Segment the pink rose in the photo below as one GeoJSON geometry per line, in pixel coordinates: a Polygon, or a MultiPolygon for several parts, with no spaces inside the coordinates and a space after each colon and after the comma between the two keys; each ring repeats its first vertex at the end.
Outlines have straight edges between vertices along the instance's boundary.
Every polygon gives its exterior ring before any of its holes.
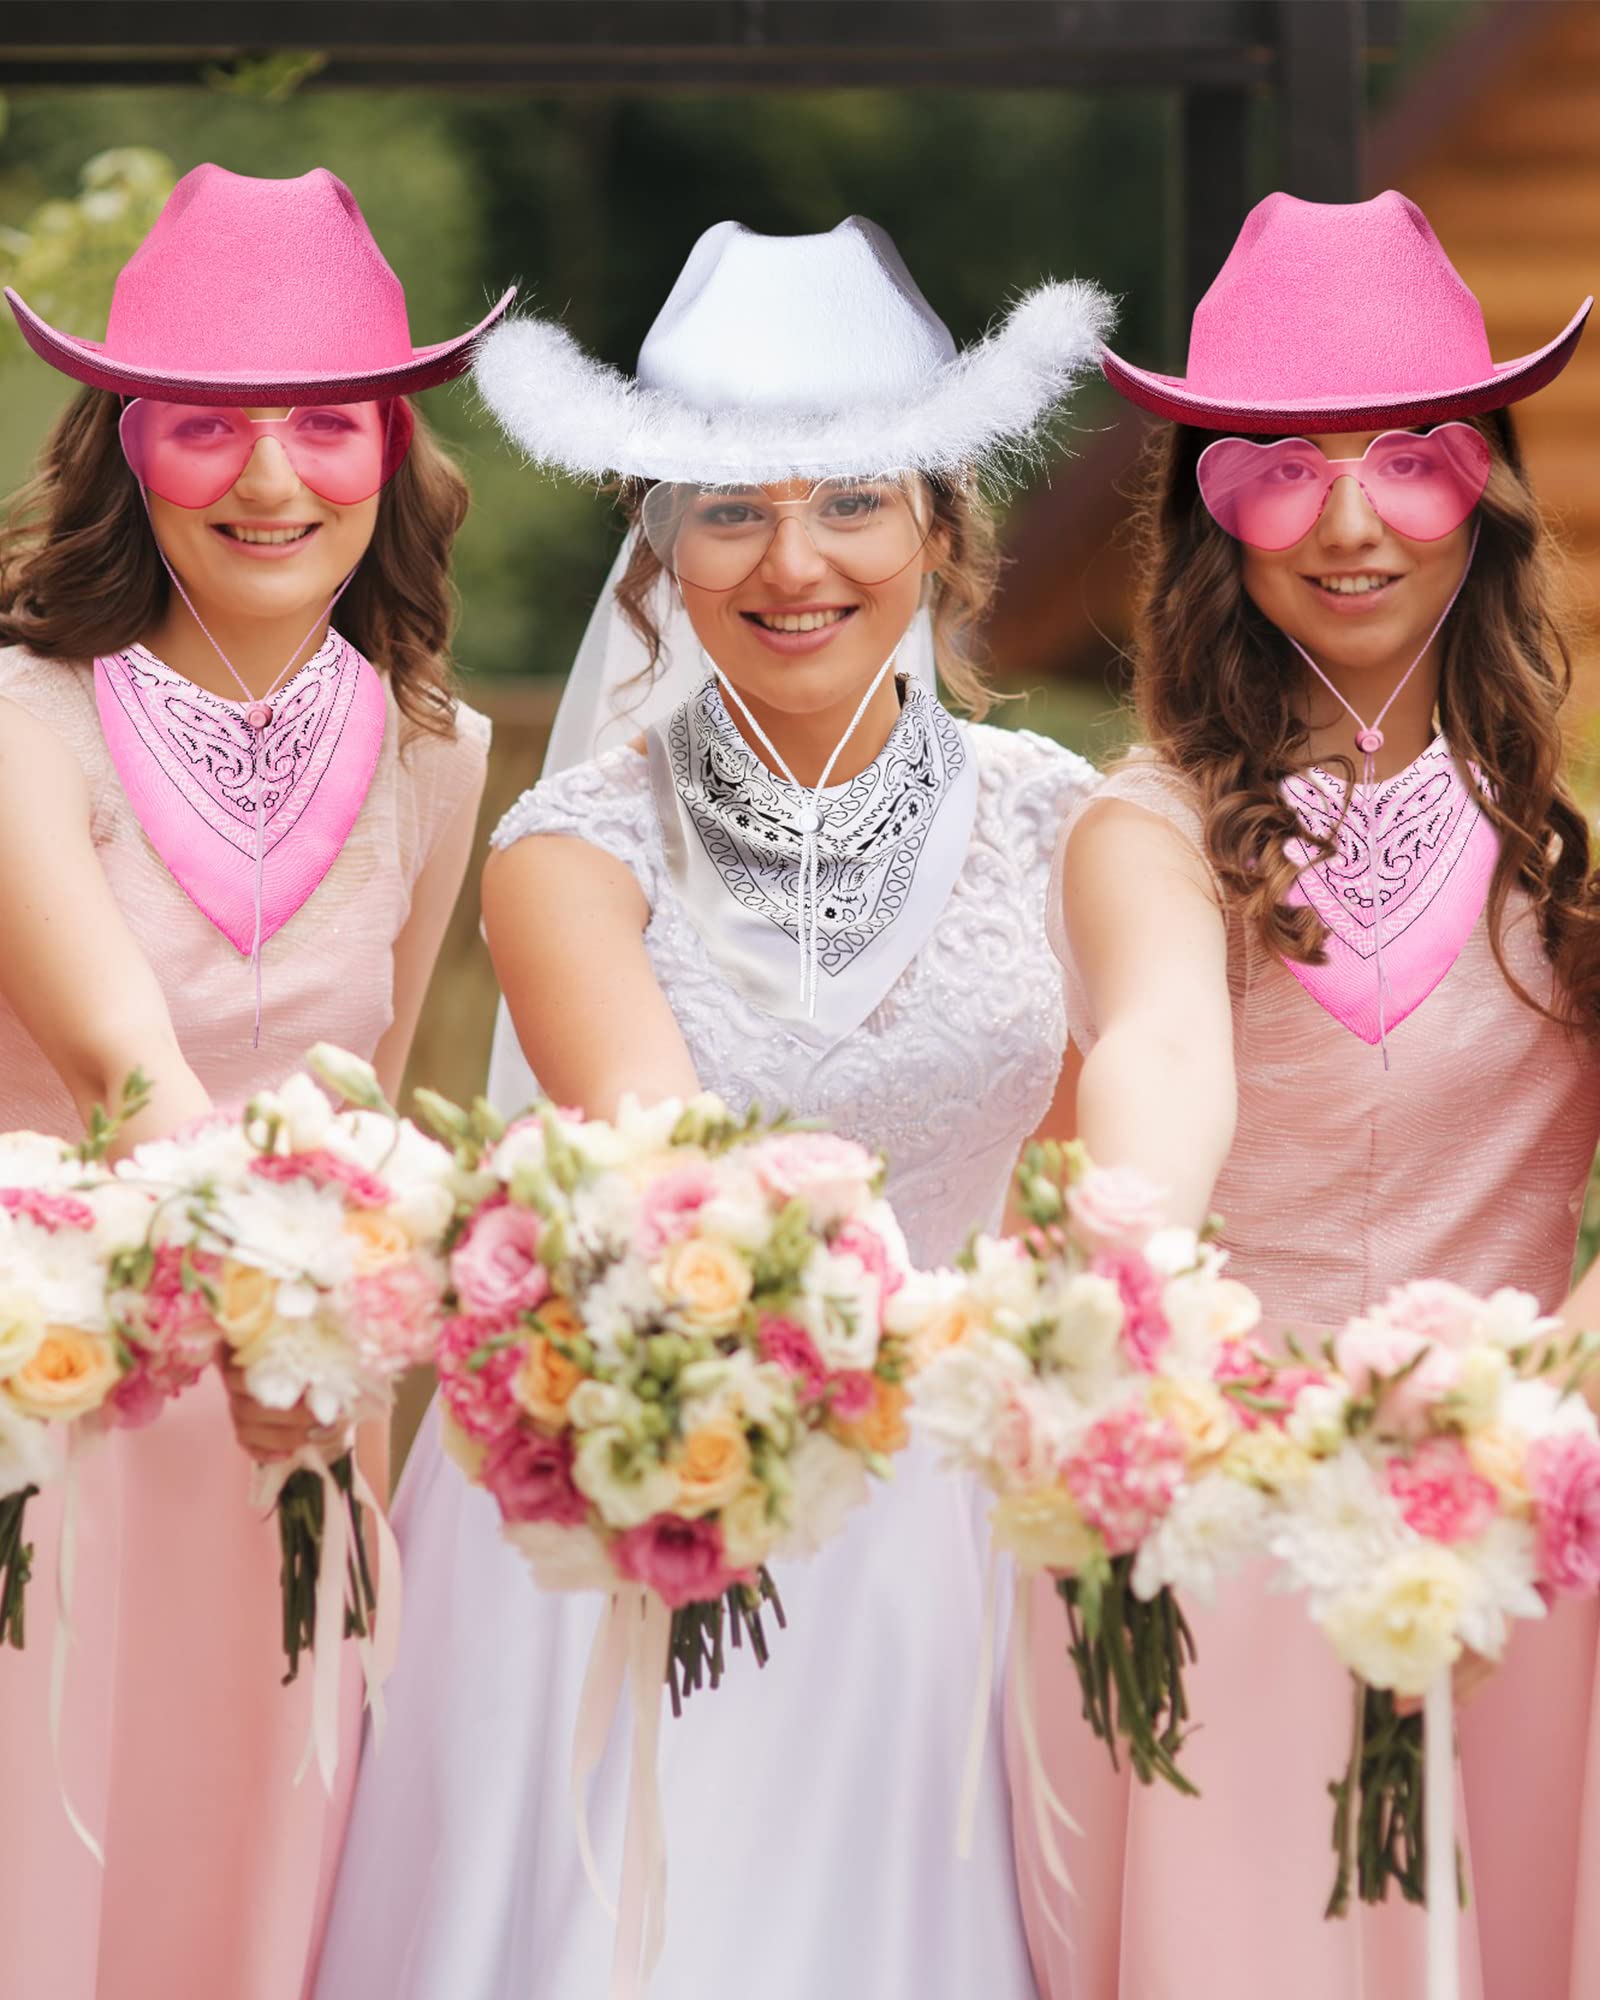
{"type": "Polygon", "coordinates": [[[538,1259],[540,1220],[535,1212],[518,1204],[498,1201],[481,1209],[451,1256],[451,1274],[463,1311],[482,1319],[509,1320],[540,1305],[551,1290],[548,1276],[538,1259]]]}
{"type": "Polygon", "coordinates": [[[1422,1279],[1391,1288],[1379,1315],[1396,1328],[1402,1328],[1422,1339],[1458,1350],[1470,1344],[1481,1306],[1476,1296],[1447,1281],[1422,1279]]]}
{"type": "Polygon", "coordinates": [[[763,1356],[794,1378],[802,1401],[813,1402],[821,1396],[828,1380],[826,1368],[809,1333],[793,1320],[781,1315],[768,1315],[760,1321],[759,1335],[763,1356]]]}
{"type": "Polygon", "coordinates": [[[1541,1438],[1530,1447],[1527,1463],[1529,1485],[1537,1508],[1537,1550],[1540,1584],[1547,1590],[1564,1594],[1588,1594],[1600,1587],[1600,1445],[1582,1433],[1570,1432],[1541,1438]]]}
{"type": "Polygon", "coordinates": [[[1153,1373],[1161,1354],[1171,1337],[1171,1329],[1162,1307],[1163,1282],[1139,1252],[1130,1250],[1101,1250],[1091,1259],[1091,1271],[1116,1285],[1125,1311],[1121,1339],[1130,1359],[1142,1372],[1153,1373]]]}
{"type": "Polygon", "coordinates": [[[765,1190],[783,1202],[799,1197],[822,1226],[841,1220],[860,1204],[875,1178],[878,1163],[864,1147],[830,1133],[799,1132],[774,1135],[751,1146],[742,1156],[765,1190]]]}
{"type": "Polygon", "coordinates": [[[492,1493],[506,1521],[516,1523],[543,1521],[565,1526],[580,1526],[588,1520],[588,1504],[572,1480],[573,1446],[569,1436],[551,1438],[526,1428],[506,1431],[489,1445],[479,1474],[482,1484],[492,1493]]]}
{"type": "Polygon", "coordinates": [[[700,1162],[686,1162],[665,1171],[645,1189],[640,1199],[635,1228],[635,1247],[641,1257],[652,1262],[669,1243],[691,1232],[697,1212],[718,1195],[718,1177],[708,1165],[700,1162]]]}
{"type": "Polygon", "coordinates": [[[33,1188],[0,1188],[0,1207],[51,1233],[67,1228],[86,1230],[94,1226],[94,1212],[88,1205],[72,1196],[33,1188]]]}
{"type": "Polygon", "coordinates": [[[1167,1513],[1183,1481],[1186,1461],[1183,1442],[1172,1425],[1132,1405],[1111,1413],[1092,1426],[1063,1468],[1064,1481],[1085,1520],[1099,1532],[1112,1556],[1133,1552],[1167,1513]]]}
{"type": "Polygon", "coordinates": [[[1166,1193],[1138,1170],[1129,1168],[1089,1168],[1067,1191],[1067,1207],[1074,1226],[1092,1248],[1125,1249],[1137,1247],[1163,1225],[1166,1193]]]}
{"type": "Polygon", "coordinates": [[[442,1310],[441,1288],[435,1271],[420,1258],[403,1258],[355,1278],[344,1295],[345,1323],[354,1343],[370,1364],[392,1375],[431,1358],[437,1340],[442,1310]]]}
{"type": "Polygon", "coordinates": [[[661,1514],[615,1537],[610,1551],[617,1573],[652,1590],[673,1610],[692,1603],[713,1601],[740,1577],[726,1567],[720,1526],[711,1518],[687,1519],[671,1514],[661,1514]]]}
{"type": "MultiPolygon", "coordinates": [[[[183,1392],[200,1378],[216,1353],[218,1334],[208,1301],[198,1282],[184,1289],[184,1251],[177,1245],[165,1244],[154,1247],[152,1270],[143,1290],[120,1294],[116,1304],[125,1317],[131,1367],[109,1399],[118,1424],[127,1428],[141,1427],[157,1416],[163,1402],[183,1392]]],[[[205,1252],[190,1252],[189,1265],[197,1280],[216,1276],[217,1259],[205,1252]]]]}
{"type": "Polygon", "coordinates": [[[381,1208],[392,1200],[391,1192],[382,1181],[351,1162],[326,1149],[308,1149],[285,1155],[261,1155],[252,1160],[249,1171],[257,1177],[278,1183],[303,1179],[320,1188],[335,1186],[342,1188],[353,1205],[362,1208],[381,1208]]]}
{"type": "Polygon", "coordinates": [[[523,1346],[519,1337],[508,1334],[503,1322],[477,1320],[461,1314],[444,1322],[435,1359],[441,1397],[455,1422],[469,1436],[481,1442],[490,1442],[522,1423],[523,1413],[512,1388],[523,1361],[523,1346]]]}
{"type": "Polygon", "coordinates": [[[1285,1424],[1299,1394],[1307,1387],[1324,1383],[1327,1378],[1322,1372],[1305,1365],[1278,1366],[1260,1343],[1244,1338],[1224,1342],[1213,1370],[1213,1379],[1218,1386],[1237,1384],[1258,1398],[1283,1406],[1269,1411],[1256,1410],[1234,1396],[1228,1400],[1241,1426],[1253,1430],[1266,1423],[1285,1424]]]}
{"type": "Polygon", "coordinates": [[[888,1244],[878,1232],[860,1221],[850,1220],[834,1233],[829,1247],[834,1253],[853,1256],[878,1284],[881,1299],[886,1302],[904,1284],[904,1273],[892,1258],[888,1244]]]}
{"type": "Polygon", "coordinates": [[[829,1378],[833,1416],[844,1422],[854,1422],[864,1417],[876,1405],[877,1393],[872,1371],[856,1370],[843,1370],[829,1378]]]}
{"type": "Polygon", "coordinates": [[[1448,1543],[1472,1539],[1483,1532],[1497,1513],[1496,1488],[1473,1468],[1463,1443],[1454,1437],[1435,1437],[1422,1441],[1408,1458],[1395,1458],[1388,1466],[1388,1489],[1399,1503],[1404,1519],[1416,1532],[1433,1541],[1448,1543]]]}
{"type": "Polygon", "coordinates": [[[1003,1390],[1003,1402],[992,1433],[991,1454],[998,1469],[1013,1490],[1024,1490],[1048,1482],[1047,1439],[1036,1422],[1034,1408],[1025,1391],[1012,1383],[1003,1390]]]}
{"type": "Polygon", "coordinates": [[[1334,1339],[1334,1359],[1355,1398],[1378,1397],[1380,1426],[1385,1433],[1404,1438],[1419,1437],[1427,1431],[1434,1407],[1453,1390],[1459,1378],[1459,1355],[1426,1332],[1390,1322],[1385,1315],[1351,1321],[1334,1339]],[[1402,1380],[1391,1379],[1408,1369],[1402,1380]]]}

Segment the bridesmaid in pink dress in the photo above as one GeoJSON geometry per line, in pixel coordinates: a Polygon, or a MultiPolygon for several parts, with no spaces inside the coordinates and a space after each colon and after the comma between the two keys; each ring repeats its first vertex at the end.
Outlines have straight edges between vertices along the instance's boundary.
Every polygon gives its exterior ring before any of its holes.
{"type": "MultiPolygon", "coordinates": [[[[186,177],[118,282],[105,343],[74,341],[10,298],[31,345],[85,386],[47,445],[28,526],[0,543],[0,1123],[73,1136],[137,1063],[156,1083],[133,1137],[151,1136],[283,1078],[317,1038],[368,1056],[395,1094],[435,956],[464,871],[484,776],[488,723],[450,696],[448,556],[466,489],[405,398],[467,365],[472,337],[414,352],[401,293],[346,188],[323,170],[289,182],[247,180],[204,165],[186,177]]],[[[29,2000],[297,2000],[342,1832],[356,1760],[357,1688],[348,1670],[340,1794],[293,1780],[307,1736],[310,1677],[281,1687],[277,1535],[248,1500],[251,1463],[319,1437],[304,1412],[263,1412],[214,1377],[142,1431],[119,1432],[82,1462],[78,1571],[62,1740],[65,1789],[107,1857],[103,1872],[68,1829],[45,1725],[61,1505],[48,1491],[29,1510],[36,1560],[27,1651],[0,1653],[0,1991],[29,2000]]]]}
{"type": "MultiPolygon", "coordinates": [[[[1572,351],[1587,307],[1539,354],[1495,366],[1476,303],[1413,205],[1394,193],[1344,208],[1272,196],[1255,210],[1194,320],[1187,378],[1157,378],[1106,354],[1112,384],[1169,423],[1153,438],[1136,689],[1145,745],[1068,821],[1051,913],[1081,1068],[1077,1126],[1097,1159],[1140,1167],[1168,1188],[1179,1219],[1220,1211],[1235,1273],[1259,1291],[1270,1324],[1318,1331],[1417,1276],[1563,1299],[1587,1173],[1600,1135],[1600,941],[1587,828],[1559,776],[1567,656],[1550,618],[1539,522],[1505,406],[1550,379],[1572,351]]],[[[1403,2000],[1423,1993],[1423,1922],[1403,1903],[1323,1921],[1332,1868],[1328,1785],[1348,1754],[1348,1680],[1302,1609],[1249,1574],[1191,1613],[1200,1653],[1189,1683],[1196,1725],[1184,1757],[1202,1798],[1131,1786],[1080,1721],[1054,1598],[1039,1620],[1038,1675],[1053,1779],[1086,1834],[1069,1847],[1078,1898],[1028,1913],[1041,1988],[1055,2000],[1403,2000]]],[[[1519,1632],[1498,1672],[1472,1660],[1459,1671],[1461,1776],[1472,1891],[1461,1940],[1465,2000],[1593,2000],[1597,1908],[1581,1891],[1583,1839],[1600,1797],[1585,1779],[1598,1612],[1578,1604],[1519,1632]]]]}

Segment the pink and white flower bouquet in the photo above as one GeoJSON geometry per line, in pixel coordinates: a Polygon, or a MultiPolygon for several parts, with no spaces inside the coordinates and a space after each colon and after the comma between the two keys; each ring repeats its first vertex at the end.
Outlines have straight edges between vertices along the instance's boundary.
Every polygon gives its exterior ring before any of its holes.
{"type": "Polygon", "coordinates": [[[724,1622],[763,1655],[762,1607],[774,1595],[764,1567],[771,1556],[809,1553],[832,1536],[906,1438],[903,1346],[884,1328],[885,1309],[909,1271],[900,1229],[881,1195],[882,1162],[852,1141],[732,1118],[714,1097],[642,1107],[630,1100],[614,1121],[585,1120],[545,1106],[502,1132],[434,1099],[434,1127],[456,1140],[473,1194],[451,1250],[451,1314],[437,1359],[448,1446],[459,1464],[496,1499],[506,1535],[547,1588],[649,1593],[672,1613],[671,1647],[662,1667],[675,1704],[722,1670],[724,1622]]]}
{"type": "Polygon", "coordinates": [[[1130,1171],[1093,1168],[1080,1147],[1030,1146],[1018,1173],[1016,1199],[1030,1227],[1022,1237],[975,1237],[960,1269],[915,1277],[892,1306],[891,1322],[907,1336],[919,1366],[912,1379],[913,1421],[991,1489],[993,1541],[1019,1565],[1018,1615],[1025,1631],[1032,1573],[1051,1573],[1066,1610],[1071,1655],[1082,1687],[1086,1716],[1114,1756],[1124,1742],[1136,1776],[1193,1790],[1177,1764],[1188,1717],[1182,1676],[1194,1646],[1173,1585],[1208,1588],[1218,1568],[1253,1548],[1265,1505],[1249,1475],[1250,1423],[1231,1391],[1234,1358],[1260,1314],[1252,1292],[1223,1274],[1223,1253],[1189,1229],[1160,1227],[1160,1192],[1130,1171]]]}
{"type": "Polygon", "coordinates": [[[126,1317],[118,1278],[126,1259],[146,1235],[154,1197],[110,1174],[100,1158],[123,1119],[139,1109],[145,1085],[136,1074],[114,1119],[97,1112],[90,1138],[77,1145],[28,1131],[0,1135],[0,1641],[21,1648],[25,1639],[25,1594],[33,1552],[24,1535],[27,1503],[43,1484],[59,1475],[80,1443],[111,1428],[141,1426],[198,1377],[210,1357],[210,1342],[194,1339],[188,1299],[134,1320],[126,1317]]]}
{"type": "Polygon", "coordinates": [[[1506,1289],[1483,1300],[1447,1282],[1421,1281],[1402,1286],[1330,1339],[1315,1365],[1302,1356],[1262,1387],[1282,1441],[1270,1482],[1275,1504],[1269,1540],[1286,1586],[1304,1593],[1308,1610],[1354,1678],[1350,1766],[1334,1787],[1338,1868],[1329,1914],[1346,1908],[1353,1874],[1363,1900],[1382,1901],[1392,1881],[1409,1900],[1455,1904],[1449,1675],[1465,1650],[1498,1659],[1515,1620],[1541,1618],[1557,1600],[1600,1590],[1600,1427],[1578,1387],[1598,1351],[1591,1335],[1566,1336],[1528,1294],[1506,1289]],[[1395,1698],[1425,1699],[1424,1715],[1398,1711],[1395,1698]]]}
{"type": "MultiPolygon", "coordinates": [[[[139,1146],[118,1169],[128,1183],[153,1191],[157,1200],[145,1240],[122,1268],[124,1325],[186,1323],[197,1346],[206,1337],[227,1352],[250,1394],[265,1407],[286,1410],[302,1404],[322,1427],[346,1427],[386,1413],[401,1375],[432,1357],[441,1326],[446,1272],[442,1245],[455,1208],[451,1154],[387,1106],[370,1065],[322,1044],[307,1059],[341,1105],[305,1073],[251,1099],[241,1114],[218,1114],[173,1137],[139,1146]]],[[[334,1624],[364,1643],[374,1640],[378,1603],[361,1521],[363,1506],[382,1518],[348,1448],[327,1465],[309,1449],[289,1462],[260,1468],[256,1497],[276,1511],[281,1539],[286,1680],[296,1678],[299,1656],[334,1624]]],[[[329,1720],[319,1706],[319,1755],[329,1776],[329,1720]]]]}
{"type": "Polygon", "coordinates": [[[627,1853],[618,1929],[616,1991],[633,1991],[652,1963],[661,1932],[665,1869],[656,1770],[663,1683],[674,1705],[724,1672],[726,1638],[766,1658],[765,1609],[783,1622],[767,1563],[809,1555],[834,1536],[906,1439],[905,1347],[886,1327],[886,1313],[909,1271],[903,1237],[881,1193],[883,1162],[847,1139],[731,1115],[714,1096],[642,1107],[630,1098],[613,1121],[587,1120],[546,1105],[506,1126],[480,1103],[470,1113],[419,1093],[424,1114],[456,1147],[466,1201],[451,1254],[451,1317],[437,1359],[446,1449],[498,1505],[505,1534],[545,1589],[603,1592],[609,1603],[600,1625],[573,1758],[581,1853],[603,1902],[581,1803],[614,1709],[629,1685],[635,1722],[627,1853]]]}

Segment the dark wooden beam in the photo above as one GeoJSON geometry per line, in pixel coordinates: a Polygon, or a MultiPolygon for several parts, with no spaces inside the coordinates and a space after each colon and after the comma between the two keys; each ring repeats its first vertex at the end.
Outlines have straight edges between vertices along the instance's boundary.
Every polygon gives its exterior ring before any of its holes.
{"type": "MultiPolygon", "coordinates": [[[[278,49],[316,49],[330,59],[312,86],[416,84],[463,88],[987,86],[994,87],[1246,87],[1269,79],[1276,53],[1274,0],[225,0],[7,0],[0,8],[0,82],[169,82],[197,79],[205,66],[278,49]]],[[[1391,9],[1397,0],[1369,0],[1374,8],[1391,9]]]]}
{"type": "Polygon", "coordinates": [[[1179,181],[1171,233],[1180,247],[1180,266],[1168,281],[1173,310],[1168,334],[1172,365],[1181,367],[1191,313],[1226,256],[1253,198],[1251,97],[1245,90],[1204,88],[1185,91],[1179,103],[1179,181]]]}
{"type": "Polygon", "coordinates": [[[1278,90],[1279,160],[1277,186],[1306,200],[1351,203],[1362,196],[1363,60],[1367,12],[1362,0],[1280,0],[1278,11],[1278,90]]]}

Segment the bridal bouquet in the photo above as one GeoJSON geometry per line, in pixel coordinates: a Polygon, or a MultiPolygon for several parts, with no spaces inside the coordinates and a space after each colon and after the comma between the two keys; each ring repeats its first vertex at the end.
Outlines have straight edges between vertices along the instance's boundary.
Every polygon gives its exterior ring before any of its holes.
{"type": "MultiPolygon", "coordinates": [[[[343,1426],[386,1412],[399,1376],[434,1353],[446,1276],[442,1244],[454,1210],[451,1155],[387,1106],[369,1064],[321,1045],[307,1059],[318,1076],[346,1102],[338,1110],[309,1074],[251,1098],[241,1114],[218,1114],[174,1137],[137,1147],[118,1172],[157,1197],[146,1241],[122,1269],[129,1325],[159,1320],[179,1298],[204,1304],[204,1323],[259,1403],[278,1410],[304,1404],[322,1427],[343,1426]]],[[[392,1620],[382,1621],[362,1527],[362,1508],[371,1509],[382,1543],[388,1530],[349,1448],[327,1465],[309,1449],[291,1461],[259,1468],[256,1498],[276,1511],[281,1543],[286,1681],[297,1677],[300,1654],[337,1629],[361,1641],[370,1692],[392,1643],[392,1620]]],[[[318,1659],[317,1746],[325,1777],[330,1778],[336,1737],[337,1645],[324,1645],[318,1659]]]]}
{"type": "Polygon", "coordinates": [[[192,1293],[177,1274],[144,1315],[129,1316],[119,1281],[126,1260],[145,1236],[154,1201],[146,1192],[117,1180],[100,1162],[113,1134],[143,1101],[144,1081],[134,1076],[115,1119],[98,1112],[88,1139],[77,1145],[28,1131],[0,1135],[0,1641],[21,1648],[25,1639],[25,1597],[33,1551],[25,1538],[26,1505],[42,1485],[59,1473],[79,1440],[117,1426],[140,1426],[198,1377],[212,1355],[192,1293]]]}
{"type": "Polygon", "coordinates": [[[708,1096],[642,1108],[630,1100],[614,1122],[585,1121],[547,1106],[501,1133],[434,1099],[434,1126],[463,1146],[476,1195],[451,1251],[451,1309],[437,1361],[449,1448],[460,1465],[496,1499],[506,1535],[547,1588],[645,1591],[672,1614],[664,1674],[675,1705],[724,1669],[724,1635],[764,1656],[763,1606],[775,1603],[767,1558],[811,1552],[832,1536],[906,1437],[903,1349],[884,1327],[884,1310],[909,1269],[898,1227],[880,1194],[882,1163],[857,1145],[831,1136],[734,1119],[708,1096]]]}
{"type": "MultiPolygon", "coordinates": [[[[1094,1169],[1079,1147],[1031,1146],[1017,1175],[1017,1200],[1030,1229],[1021,1237],[977,1236],[959,1269],[914,1278],[893,1313],[921,1360],[912,1384],[913,1420],[993,1491],[992,1538],[1020,1567],[1014,1663],[1026,1662],[1031,1573],[1050,1572],[1063,1605],[1086,1718],[1115,1755],[1120,1740],[1138,1777],[1193,1791],[1177,1764],[1188,1718],[1183,1675],[1194,1645],[1173,1586],[1208,1590],[1219,1568],[1256,1546],[1266,1505],[1251,1472],[1258,1448],[1235,1378],[1260,1308],[1250,1290],[1223,1275],[1223,1253],[1188,1229],[1159,1227],[1159,1192],[1131,1171],[1094,1169]]],[[[1030,1706],[1018,1703],[1026,1733],[1030,1706]]]]}
{"type": "Polygon", "coordinates": [[[628,1099],[614,1121],[586,1120],[545,1105],[507,1127],[481,1103],[470,1112],[418,1093],[435,1129],[454,1143],[467,1200],[451,1254],[451,1316],[437,1356],[446,1449],[497,1504],[505,1533],[545,1588],[607,1594],[574,1754],[581,1850],[603,1902],[580,1802],[626,1680],[633,1692],[634,1762],[628,1811],[630,1856],[618,1933],[618,1975],[628,1987],[658,1945],[665,1883],[656,1768],[663,1681],[674,1704],[723,1674],[726,1639],[766,1658],[765,1610],[781,1619],[767,1560],[811,1554],[833,1535],[906,1439],[905,1351],[884,1318],[909,1269],[897,1222],[881,1197],[882,1161],[840,1137],[733,1117],[713,1096],[643,1107],[628,1099]]]}
{"type": "MultiPolygon", "coordinates": [[[[1334,1787],[1337,1876],[1328,1914],[1346,1909],[1353,1875],[1363,1900],[1382,1901],[1390,1882],[1437,1917],[1435,1962],[1454,1951],[1456,1886],[1449,1672],[1466,1648],[1493,1659],[1501,1655],[1514,1619],[1542,1617],[1555,1599],[1600,1589],[1600,1428],[1577,1387],[1596,1357],[1592,1336],[1565,1337],[1528,1294],[1506,1289],[1482,1300],[1451,1284],[1425,1280],[1394,1289],[1380,1308],[1350,1322],[1328,1342],[1319,1366],[1294,1365],[1264,1390],[1285,1444],[1275,1471],[1271,1551],[1353,1677],[1353,1730],[1349,1768],[1334,1787]],[[1401,1712],[1395,1698],[1425,1698],[1423,1714],[1401,1712]]],[[[1454,1994],[1453,1971],[1432,1990],[1454,1994]]]]}

